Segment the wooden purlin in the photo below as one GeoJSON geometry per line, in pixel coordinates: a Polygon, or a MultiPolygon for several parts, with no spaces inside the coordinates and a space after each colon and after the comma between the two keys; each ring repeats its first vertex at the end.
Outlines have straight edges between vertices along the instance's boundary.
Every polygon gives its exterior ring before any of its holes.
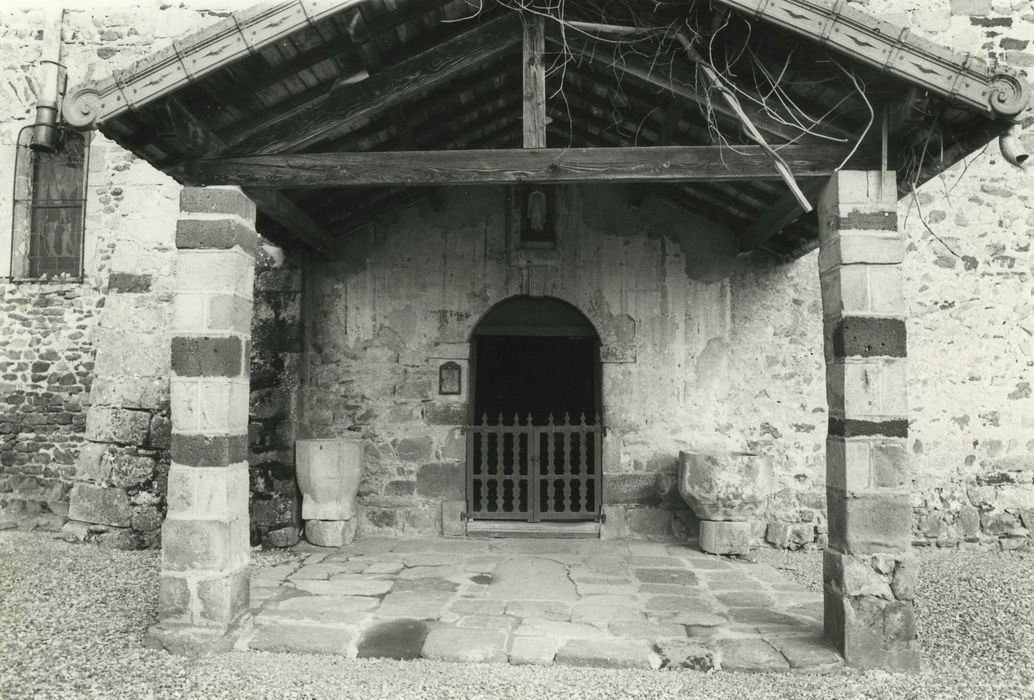
{"type": "Polygon", "coordinates": [[[845,0],[715,0],[721,4],[772,23],[846,54],[854,59],[975,109],[993,118],[1012,119],[1025,109],[1030,100],[1031,86],[1014,71],[1003,68],[990,69],[987,63],[970,55],[962,55],[911,33],[906,29],[878,19],[849,6],[845,0]]]}
{"type": "Polygon", "coordinates": [[[61,111],[65,119],[72,127],[85,130],[93,128],[132,109],[139,109],[305,27],[367,0],[293,0],[272,5],[262,5],[240,12],[205,29],[175,42],[169,47],[159,51],[104,79],[79,86],[66,97],[61,111]]]}

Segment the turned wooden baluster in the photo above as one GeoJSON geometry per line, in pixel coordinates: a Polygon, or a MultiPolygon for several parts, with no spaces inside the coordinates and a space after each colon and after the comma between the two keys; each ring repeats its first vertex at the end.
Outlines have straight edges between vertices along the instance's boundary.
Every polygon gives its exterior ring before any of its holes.
{"type": "Polygon", "coordinates": [[[511,495],[513,506],[512,510],[515,512],[522,512],[520,500],[520,488],[522,483],[521,448],[521,430],[519,420],[519,415],[515,412],[513,419],[512,444],[512,466],[510,478],[511,480],[511,495]]]}
{"type": "Polygon", "coordinates": [[[582,412],[580,417],[577,435],[578,446],[579,478],[573,482],[573,498],[578,504],[577,512],[585,512],[587,508],[588,491],[587,470],[586,466],[587,460],[589,435],[584,412],[582,412]]]}
{"type": "Polygon", "coordinates": [[[543,465],[543,472],[546,478],[546,492],[543,500],[542,507],[544,511],[555,511],[553,500],[555,497],[556,486],[555,481],[555,456],[556,436],[555,432],[556,428],[552,414],[549,414],[547,422],[547,440],[546,459],[543,465]]]}
{"type": "Polygon", "coordinates": [[[571,424],[571,414],[564,413],[564,472],[564,481],[560,482],[564,487],[564,511],[569,514],[574,500],[572,496],[572,491],[575,487],[574,478],[574,470],[571,464],[571,441],[575,434],[571,424]]]}
{"type": "Polygon", "coordinates": [[[496,443],[496,468],[494,479],[496,486],[496,497],[499,511],[505,511],[505,429],[503,416],[501,412],[497,415],[497,422],[495,427],[496,443]]]}

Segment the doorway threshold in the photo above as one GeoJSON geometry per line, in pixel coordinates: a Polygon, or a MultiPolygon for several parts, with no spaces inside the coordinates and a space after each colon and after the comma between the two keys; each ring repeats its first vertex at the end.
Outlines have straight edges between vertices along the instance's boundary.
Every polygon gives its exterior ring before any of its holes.
{"type": "Polygon", "coordinates": [[[599,539],[600,523],[592,521],[562,522],[541,522],[535,523],[519,521],[483,520],[479,521],[468,521],[466,527],[467,537],[522,538],[581,539],[599,539]]]}

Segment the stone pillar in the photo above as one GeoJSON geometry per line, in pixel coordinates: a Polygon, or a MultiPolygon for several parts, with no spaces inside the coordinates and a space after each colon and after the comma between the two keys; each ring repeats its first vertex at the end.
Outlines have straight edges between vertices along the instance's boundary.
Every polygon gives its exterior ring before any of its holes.
{"type": "Polygon", "coordinates": [[[159,597],[160,624],[151,630],[151,638],[172,651],[191,652],[229,647],[233,641],[232,631],[246,618],[249,604],[248,427],[249,403],[249,358],[256,243],[254,204],[235,187],[185,188],[181,194],[176,237],[177,255],[171,358],[172,461],[168,482],[168,512],[162,528],[162,566],[159,597]]]}
{"type": "Polygon", "coordinates": [[[820,243],[819,263],[824,317],[824,337],[829,415],[827,446],[827,501],[830,541],[824,557],[824,632],[851,665],[903,671],[918,670],[919,660],[913,612],[914,564],[909,555],[912,519],[909,498],[911,479],[907,446],[906,365],[906,305],[902,290],[903,241],[897,223],[895,174],[846,170],[833,175],[818,204],[820,243]]]}

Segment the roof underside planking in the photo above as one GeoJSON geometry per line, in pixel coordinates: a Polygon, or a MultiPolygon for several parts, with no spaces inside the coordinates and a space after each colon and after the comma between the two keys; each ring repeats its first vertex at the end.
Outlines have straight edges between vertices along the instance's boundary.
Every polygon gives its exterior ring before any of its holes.
{"type": "MultiPolygon", "coordinates": [[[[741,250],[761,250],[784,259],[796,258],[818,245],[815,214],[806,214],[706,72],[712,67],[767,143],[787,156],[803,194],[813,201],[827,174],[839,166],[895,169],[904,193],[986,144],[1012,121],[1005,108],[1026,101],[1026,82],[995,74],[991,82],[985,65],[899,33],[881,54],[859,48],[889,34],[888,25],[820,0],[769,0],[762,15],[755,0],[687,1],[659,5],[651,0],[627,0],[603,5],[587,0],[567,0],[562,18],[545,12],[544,71],[544,144],[547,149],[625,149],[614,162],[589,151],[571,179],[650,183],[627,187],[631,205],[648,195],[709,220],[739,237],[741,250]],[[686,173],[701,162],[695,177],[649,177],[669,165],[654,146],[711,148],[686,149],[686,173]],[[627,176],[637,158],[654,159],[656,167],[640,178],[627,176]],[[688,37],[698,57],[695,61],[679,42],[688,37]],[[722,177],[718,163],[738,177],[722,177]],[[989,94],[985,81],[1006,95],[989,94]]],[[[457,183],[506,182],[468,177],[470,171],[513,160],[507,150],[530,144],[524,122],[526,70],[521,30],[546,3],[449,0],[350,0],[334,3],[308,1],[250,10],[187,39],[112,77],[72,92],[63,112],[75,126],[96,126],[107,136],[186,184],[225,184],[232,171],[260,207],[259,231],[277,243],[331,252],[339,238],[375,217],[457,183]],[[424,154],[442,176],[406,178],[400,171],[376,181],[377,152],[461,151],[468,154],[424,154]],[[339,182],[324,188],[313,174],[333,163],[339,182]]],[[[520,154],[548,171],[552,151],[520,154]]]]}

